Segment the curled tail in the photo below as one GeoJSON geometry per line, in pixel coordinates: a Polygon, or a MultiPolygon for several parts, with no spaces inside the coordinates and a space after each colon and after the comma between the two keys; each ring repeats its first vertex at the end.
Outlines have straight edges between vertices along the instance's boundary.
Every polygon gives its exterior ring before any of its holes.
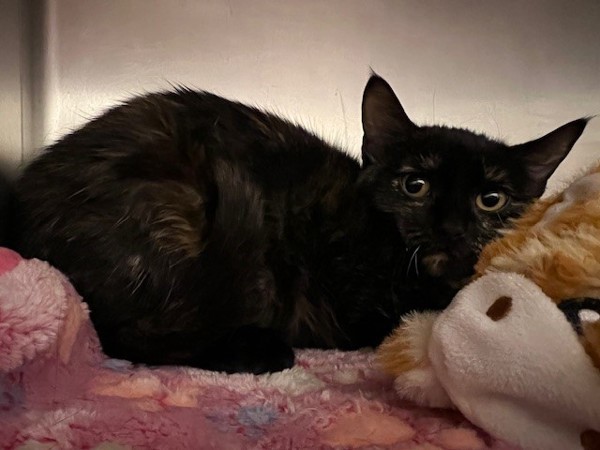
{"type": "Polygon", "coordinates": [[[214,243],[218,243],[220,250],[225,252],[231,256],[247,257],[258,250],[263,250],[266,243],[266,233],[264,229],[264,218],[265,214],[263,196],[260,189],[251,179],[248,173],[243,169],[223,160],[217,160],[214,166],[214,179],[217,191],[217,199],[212,230],[210,240],[214,243]]]}

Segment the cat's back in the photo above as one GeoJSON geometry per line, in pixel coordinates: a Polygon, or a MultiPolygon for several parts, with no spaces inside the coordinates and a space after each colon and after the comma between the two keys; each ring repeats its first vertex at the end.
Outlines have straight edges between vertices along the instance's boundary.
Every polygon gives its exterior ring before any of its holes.
{"type": "Polygon", "coordinates": [[[182,89],[170,92],[154,93],[138,97],[111,109],[46,149],[25,170],[24,182],[35,180],[35,184],[47,182],[56,187],[56,178],[66,181],[80,180],[88,184],[95,178],[104,182],[112,178],[141,178],[186,180],[195,175],[202,176],[202,169],[216,158],[224,159],[243,166],[254,174],[260,183],[276,176],[287,183],[293,178],[309,176],[312,171],[327,166],[334,169],[356,171],[359,165],[356,161],[307,130],[273,114],[205,92],[182,89]]]}
{"type": "Polygon", "coordinates": [[[72,242],[72,235],[83,236],[94,241],[105,233],[113,233],[114,227],[123,217],[136,218],[139,226],[163,216],[159,209],[171,208],[175,215],[197,222],[208,220],[205,213],[214,209],[218,188],[215,184],[215,167],[224,162],[261,190],[263,197],[279,201],[284,197],[292,197],[301,205],[313,204],[339,188],[352,183],[359,171],[358,162],[306,130],[272,114],[206,92],[179,89],[175,91],[140,96],[111,109],[49,147],[26,167],[17,183],[18,215],[21,250],[28,254],[50,258],[41,248],[60,237],[64,242],[72,242]]]}

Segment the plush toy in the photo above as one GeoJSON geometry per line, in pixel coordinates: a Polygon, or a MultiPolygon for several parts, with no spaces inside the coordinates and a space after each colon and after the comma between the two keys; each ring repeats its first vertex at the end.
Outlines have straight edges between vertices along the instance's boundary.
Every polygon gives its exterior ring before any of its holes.
{"type": "Polygon", "coordinates": [[[425,406],[457,408],[470,420],[495,436],[527,449],[600,449],[600,285],[600,165],[578,179],[562,192],[537,202],[501,237],[484,248],[477,266],[475,279],[460,292],[445,311],[409,315],[403,323],[379,348],[378,356],[383,369],[395,377],[395,386],[400,396],[425,406]]]}

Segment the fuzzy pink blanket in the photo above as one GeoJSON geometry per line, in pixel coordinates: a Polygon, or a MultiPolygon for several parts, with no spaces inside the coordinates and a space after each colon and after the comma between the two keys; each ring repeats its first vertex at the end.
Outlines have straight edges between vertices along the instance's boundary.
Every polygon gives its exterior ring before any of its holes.
{"type": "Polygon", "coordinates": [[[294,369],[269,375],[228,375],[181,367],[152,368],[132,365],[125,361],[110,359],[103,355],[85,305],[64,276],[44,262],[24,259],[10,250],[0,248],[0,448],[13,449],[199,449],[210,448],[231,449],[246,448],[269,449],[384,448],[434,450],[510,449],[507,445],[488,436],[454,411],[425,409],[397,400],[391,381],[377,370],[371,352],[299,351],[294,369]]]}

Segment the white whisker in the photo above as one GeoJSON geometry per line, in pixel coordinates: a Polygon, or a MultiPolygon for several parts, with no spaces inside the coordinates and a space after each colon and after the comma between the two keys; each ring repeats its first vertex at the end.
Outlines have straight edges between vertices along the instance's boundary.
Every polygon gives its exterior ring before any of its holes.
{"type": "Polygon", "coordinates": [[[506,228],[506,226],[501,217],[497,212],[496,214],[501,223],[504,228],[506,228]]]}
{"type": "MultiPolygon", "coordinates": [[[[412,254],[406,271],[406,276],[408,276],[413,261],[416,257],[416,255],[419,249],[420,249],[420,245],[416,247],[416,248],[412,254]]],[[[418,274],[418,270],[417,268],[417,272],[418,274]]]]}
{"type": "Polygon", "coordinates": [[[415,253],[415,269],[417,277],[419,277],[420,276],[418,266],[418,250],[420,249],[420,245],[418,248],[417,246],[417,251],[415,253]]]}

